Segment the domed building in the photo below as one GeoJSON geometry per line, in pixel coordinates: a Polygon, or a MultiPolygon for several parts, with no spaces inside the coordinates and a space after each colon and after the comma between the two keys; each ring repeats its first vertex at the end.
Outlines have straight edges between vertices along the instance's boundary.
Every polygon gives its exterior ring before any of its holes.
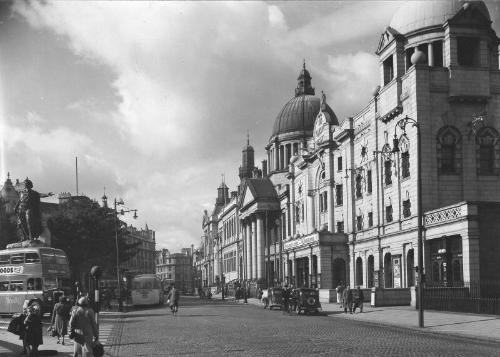
{"type": "MultiPolygon", "coordinates": [[[[380,82],[366,106],[340,124],[324,93],[318,98],[311,83],[311,76],[304,66],[299,75],[294,97],[286,103],[274,121],[261,178],[243,177],[238,199],[236,228],[227,244],[235,247],[237,276],[252,288],[288,283],[298,287],[306,286],[320,289],[320,299],[331,300],[330,290],[342,282],[367,289],[365,297],[375,288],[375,305],[415,304],[415,290],[420,278],[424,278],[428,287],[469,286],[498,280],[496,263],[500,242],[495,235],[500,229],[500,100],[499,39],[492,27],[490,14],[483,1],[410,1],[401,5],[380,38],[377,50],[380,66],[380,82]]],[[[225,228],[216,235],[225,237],[225,228]]]]}

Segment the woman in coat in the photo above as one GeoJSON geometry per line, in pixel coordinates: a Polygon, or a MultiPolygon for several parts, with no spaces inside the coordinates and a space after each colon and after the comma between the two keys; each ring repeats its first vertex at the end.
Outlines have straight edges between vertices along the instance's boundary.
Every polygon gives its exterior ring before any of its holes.
{"type": "Polygon", "coordinates": [[[89,307],[89,303],[87,297],[81,297],[78,301],[78,307],[73,310],[69,323],[71,330],[83,339],[77,342],[75,337],[74,350],[74,356],[91,357],[93,356],[93,350],[94,344],[98,339],[98,333],[94,311],[89,307]]]}
{"type": "Polygon", "coordinates": [[[66,344],[65,343],[65,336],[67,333],[67,329],[68,323],[70,316],[70,306],[67,302],[66,298],[63,296],[59,297],[59,302],[54,305],[51,324],[57,338],[57,343],[60,344],[60,339],[62,336],[62,345],[66,344]]]}
{"type": "Polygon", "coordinates": [[[24,340],[27,351],[28,356],[33,356],[34,357],[38,356],[38,349],[39,345],[43,344],[42,332],[42,328],[41,313],[40,308],[38,304],[33,304],[28,307],[28,312],[27,316],[24,321],[25,331],[25,338],[24,340]]]}
{"type": "Polygon", "coordinates": [[[353,297],[352,291],[348,285],[344,290],[343,293],[344,309],[344,313],[347,313],[347,309],[352,315],[352,311],[353,297]]]}

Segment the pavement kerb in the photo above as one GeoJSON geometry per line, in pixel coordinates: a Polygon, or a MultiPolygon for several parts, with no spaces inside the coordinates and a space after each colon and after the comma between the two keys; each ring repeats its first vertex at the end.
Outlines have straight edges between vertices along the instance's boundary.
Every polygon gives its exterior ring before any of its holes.
{"type": "MultiPolygon", "coordinates": [[[[500,342],[496,339],[484,336],[467,334],[456,332],[451,332],[435,330],[426,330],[426,327],[422,328],[415,326],[411,326],[385,321],[376,321],[360,319],[358,321],[368,324],[383,327],[388,327],[398,329],[402,328],[414,331],[418,333],[430,335],[435,334],[443,335],[452,338],[460,339],[464,338],[495,344],[499,344],[500,342]]],[[[247,298],[247,305],[263,306],[258,298],[247,298]]],[[[349,315],[339,314],[327,314],[328,317],[335,317],[350,320],[349,315]]],[[[245,304],[243,300],[244,299],[236,300],[232,297],[228,297],[224,301],[245,304]]],[[[221,296],[215,295],[211,298],[215,300],[221,300],[221,296]]],[[[325,303],[324,305],[338,305],[335,303],[325,303]]],[[[460,315],[460,314],[450,312],[451,314],[460,315]]],[[[334,310],[326,310],[330,312],[334,310]]]]}

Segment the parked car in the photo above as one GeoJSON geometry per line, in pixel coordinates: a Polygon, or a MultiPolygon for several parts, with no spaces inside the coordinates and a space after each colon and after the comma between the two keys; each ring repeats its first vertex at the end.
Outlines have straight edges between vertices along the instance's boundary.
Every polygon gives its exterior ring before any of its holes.
{"type": "Polygon", "coordinates": [[[295,305],[295,310],[297,314],[304,312],[305,314],[312,313],[317,313],[321,311],[321,305],[319,301],[319,291],[315,289],[307,288],[299,288],[294,290],[292,294],[295,305]]]}
{"type": "Polygon", "coordinates": [[[283,290],[281,287],[274,287],[263,291],[263,295],[261,300],[263,303],[265,308],[269,307],[270,311],[273,307],[281,307],[282,304],[283,290]]]}

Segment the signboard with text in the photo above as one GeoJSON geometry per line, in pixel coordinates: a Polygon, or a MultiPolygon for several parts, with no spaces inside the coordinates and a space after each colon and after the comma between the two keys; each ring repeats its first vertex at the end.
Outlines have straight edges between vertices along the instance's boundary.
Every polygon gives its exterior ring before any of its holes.
{"type": "Polygon", "coordinates": [[[22,274],[23,272],[23,266],[1,266],[0,269],[0,275],[5,275],[22,274]]]}

